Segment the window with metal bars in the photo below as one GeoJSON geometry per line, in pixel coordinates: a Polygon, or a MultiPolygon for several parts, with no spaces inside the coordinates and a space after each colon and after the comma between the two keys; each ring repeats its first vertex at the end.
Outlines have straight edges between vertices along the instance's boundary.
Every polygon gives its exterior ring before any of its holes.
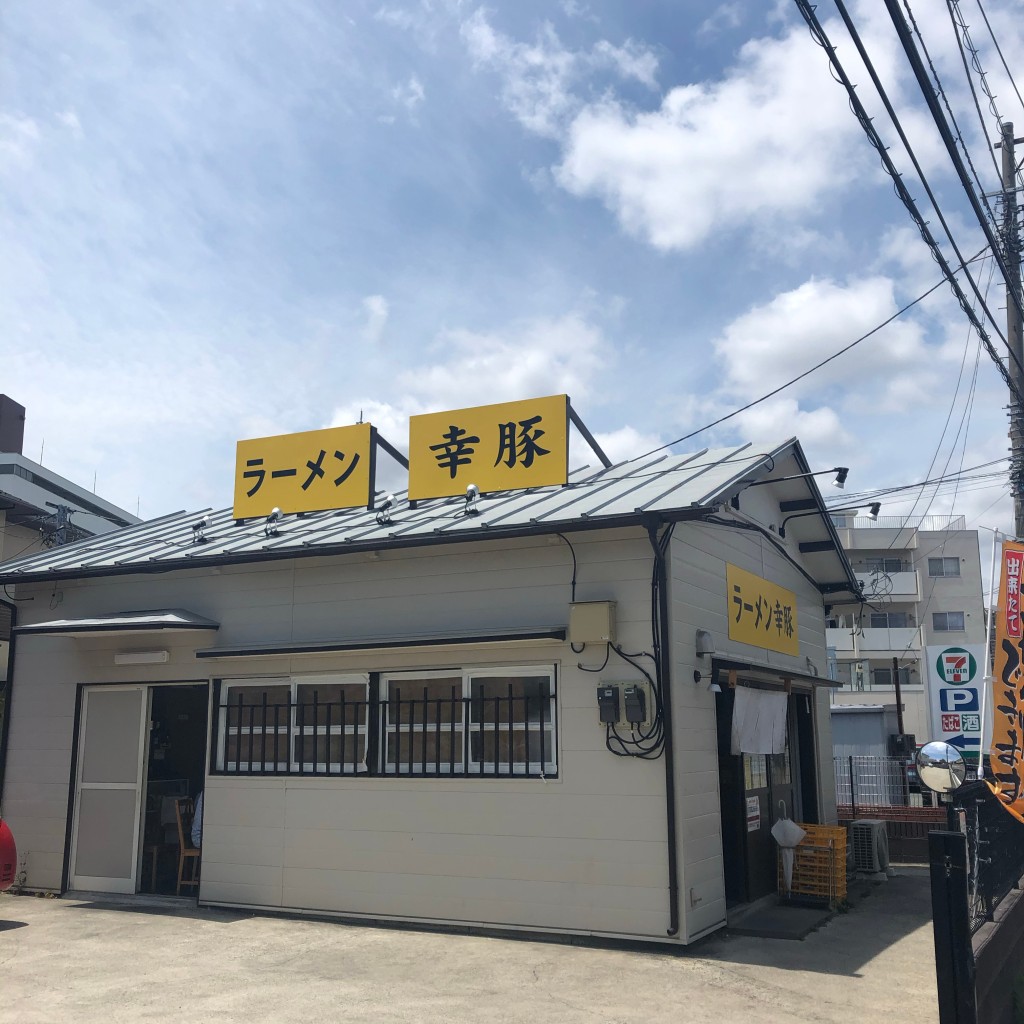
{"type": "Polygon", "coordinates": [[[555,669],[551,667],[497,668],[393,673],[304,676],[222,681],[218,684],[217,717],[218,744],[214,770],[223,774],[344,776],[356,774],[410,776],[554,777],[557,773],[555,669]]]}

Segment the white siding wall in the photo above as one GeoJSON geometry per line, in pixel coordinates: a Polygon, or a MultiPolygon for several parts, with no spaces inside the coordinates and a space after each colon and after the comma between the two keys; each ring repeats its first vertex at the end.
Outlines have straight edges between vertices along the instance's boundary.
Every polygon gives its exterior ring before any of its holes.
{"type": "MultiPolygon", "coordinates": [[[[726,921],[714,694],[709,691],[711,657],[698,658],[694,649],[697,628],[711,632],[719,658],[758,663],[807,675],[808,660],[825,676],[824,612],[821,594],[768,540],[757,533],[701,524],[677,526],[670,553],[672,663],[675,681],[673,703],[676,732],[677,798],[682,856],[681,898],[685,909],[686,936],[694,937],[726,921]],[[728,640],[729,604],[725,575],[727,562],[770,580],[797,593],[800,654],[792,657],[728,640]],[[699,685],[691,682],[694,668],[703,673],[699,685]]],[[[819,691],[815,701],[818,742],[816,749],[822,821],[835,821],[835,790],[831,746],[828,691],[819,691]]]]}
{"type": "MultiPolygon", "coordinates": [[[[37,590],[39,601],[21,605],[23,622],[160,607],[184,607],[222,622],[220,633],[74,639],[25,637],[18,644],[10,748],[3,806],[27,863],[29,886],[54,889],[60,886],[76,683],[164,681],[342,670],[379,670],[477,664],[559,664],[559,777],[553,780],[213,778],[206,785],[201,899],[209,901],[664,938],[668,925],[664,763],[617,758],[606,751],[594,693],[599,680],[628,681],[639,673],[613,656],[605,673],[585,674],[576,664],[600,665],[603,646],[574,655],[566,645],[240,660],[235,663],[195,661],[195,647],[257,642],[556,625],[567,623],[572,562],[564,543],[532,540],[416,550],[370,558],[315,559],[58,585],[64,599],[50,611],[50,588],[37,590]],[[114,667],[114,651],[155,647],[171,650],[169,664],[142,668],[114,667]]],[[[650,650],[650,549],[644,534],[587,533],[573,538],[579,562],[576,600],[616,600],[619,639],[627,650],[650,650]]],[[[697,879],[716,855],[714,772],[714,718],[682,727],[677,746],[694,746],[707,770],[686,776],[680,798],[693,820],[686,835],[697,879]]]]}

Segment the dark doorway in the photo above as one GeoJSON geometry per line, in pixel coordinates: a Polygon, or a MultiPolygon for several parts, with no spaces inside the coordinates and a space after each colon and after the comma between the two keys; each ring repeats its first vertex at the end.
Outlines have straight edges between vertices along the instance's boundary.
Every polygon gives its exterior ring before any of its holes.
{"type": "MultiPolygon", "coordinates": [[[[145,813],[142,862],[139,877],[139,891],[164,895],[178,895],[179,840],[175,800],[186,797],[197,798],[204,786],[207,738],[208,690],[207,684],[156,686],[151,688],[150,730],[145,782],[145,813]]],[[[190,888],[187,895],[195,895],[195,888],[190,888]]]]}
{"type": "Polygon", "coordinates": [[[716,696],[716,716],[724,869],[727,906],[751,902],[777,891],[777,850],[770,829],[783,816],[813,823],[817,818],[817,780],[814,768],[814,732],[811,700],[807,695],[795,693],[790,696],[786,752],[779,754],[731,754],[731,733],[735,690],[724,687],[716,696]]]}

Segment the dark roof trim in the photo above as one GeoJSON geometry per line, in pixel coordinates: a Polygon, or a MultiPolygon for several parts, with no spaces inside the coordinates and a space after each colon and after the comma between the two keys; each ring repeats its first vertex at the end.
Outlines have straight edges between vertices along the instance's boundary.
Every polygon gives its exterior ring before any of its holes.
{"type": "Polygon", "coordinates": [[[726,685],[729,670],[735,670],[742,684],[744,679],[773,686],[782,686],[786,679],[803,686],[834,688],[839,688],[842,684],[825,676],[813,675],[806,672],[794,671],[774,666],[715,658],[713,664],[714,679],[721,685],[726,685]]]}
{"type": "Polygon", "coordinates": [[[567,633],[566,627],[541,629],[529,629],[475,634],[416,636],[354,640],[296,642],[287,641],[219,647],[196,650],[197,659],[218,659],[281,656],[307,654],[362,652],[420,648],[551,641],[564,643],[567,633]]]}
{"type": "Polygon", "coordinates": [[[13,627],[12,633],[23,635],[78,635],[92,633],[113,633],[170,631],[218,630],[219,623],[194,613],[179,609],[160,610],[68,619],[53,620],[13,627]]]}

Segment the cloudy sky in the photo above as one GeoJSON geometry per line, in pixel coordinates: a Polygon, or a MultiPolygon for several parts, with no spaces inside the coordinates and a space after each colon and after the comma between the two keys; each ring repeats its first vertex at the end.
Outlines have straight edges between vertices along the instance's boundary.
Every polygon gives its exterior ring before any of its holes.
{"type": "MultiPolygon", "coordinates": [[[[941,279],[792,0],[644,0],[292,0],[180,0],[174,3],[11,0],[0,25],[0,390],[27,406],[26,453],[140,515],[230,505],[235,440],[367,420],[404,448],[409,414],[563,392],[616,458],[630,458],[696,430],[783,383],[873,328],[941,279]]],[[[903,484],[1005,457],[1007,390],[945,285],[882,331],[783,393],[677,447],[677,451],[748,440],[762,446],[798,434],[815,467],[851,466],[849,491],[903,484]]],[[[850,10],[965,254],[984,244],[880,2],[850,0],[850,10]]],[[[917,3],[918,23],[987,191],[998,187],[987,145],[999,130],[984,98],[977,117],[945,5],[917,3]]],[[[888,502],[882,514],[965,513],[971,524],[1010,527],[1010,502],[999,478],[888,502]]],[[[830,0],[817,9],[916,200],[926,199],[830,0]]],[[[1024,124],[1024,112],[973,0],[960,2],[1002,118],[1024,124]]],[[[1024,55],[1022,0],[1004,0],[985,9],[1011,67],[1024,55]]],[[[998,321],[1004,297],[989,260],[974,267],[998,321]]]]}

